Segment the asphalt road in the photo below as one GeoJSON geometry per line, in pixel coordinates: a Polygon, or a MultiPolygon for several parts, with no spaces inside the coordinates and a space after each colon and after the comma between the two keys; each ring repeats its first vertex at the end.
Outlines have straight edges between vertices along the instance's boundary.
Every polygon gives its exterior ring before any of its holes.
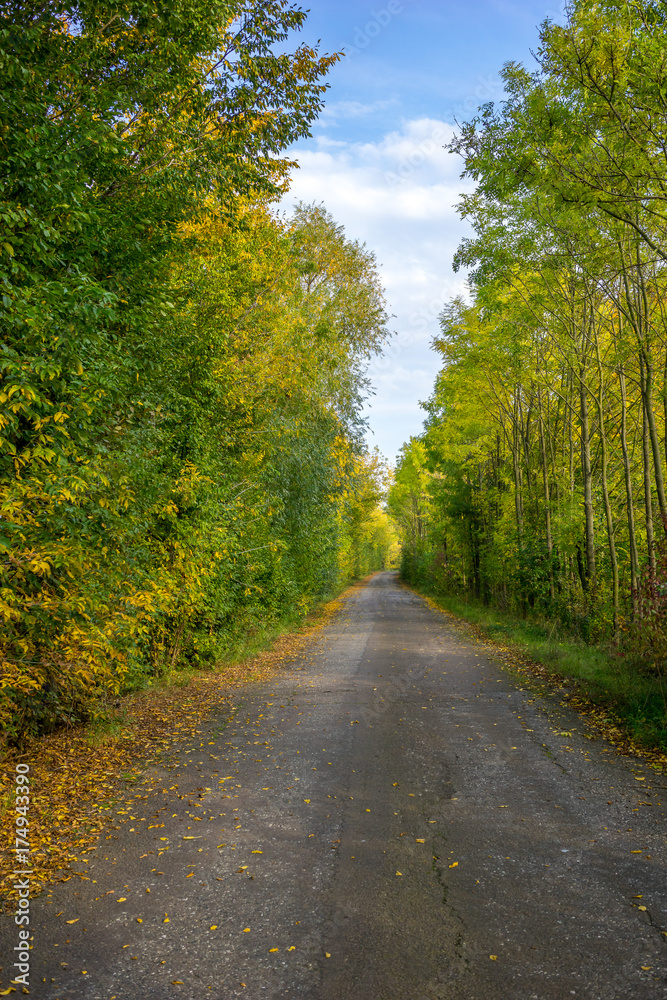
{"type": "MultiPolygon", "coordinates": [[[[140,797],[89,857],[88,881],[74,880],[33,901],[31,996],[51,1000],[173,1000],[291,998],[318,1000],[650,1000],[667,997],[667,898],[664,811],[665,779],[589,734],[581,719],[525,690],[444,617],[384,572],[356,590],[305,660],[294,664],[267,685],[251,687],[232,720],[215,720],[136,792],[140,797]]],[[[2,922],[3,983],[16,928],[7,917],[2,922]]]]}

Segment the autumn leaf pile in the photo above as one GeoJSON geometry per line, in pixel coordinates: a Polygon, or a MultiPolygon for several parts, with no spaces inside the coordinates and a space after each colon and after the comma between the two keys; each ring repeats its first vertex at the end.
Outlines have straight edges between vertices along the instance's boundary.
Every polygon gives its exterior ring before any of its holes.
{"type": "Polygon", "coordinates": [[[124,698],[116,719],[118,730],[97,735],[94,727],[81,725],[33,739],[21,753],[7,754],[0,769],[0,835],[4,847],[0,852],[0,895],[6,900],[11,900],[15,856],[6,846],[14,841],[13,783],[16,763],[30,764],[31,797],[28,838],[31,846],[32,894],[54,882],[86,877],[71,867],[80,861],[109,827],[109,818],[102,812],[111,805],[122,807],[133,802],[132,782],[141,775],[150,774],[149,765],[163,760],[168,751],[199,735],[201,725],[213,716],[226,720],[234,716],[234,700],[245,685],[261,682],[296,658],[315,638],[341,606],[344,594],[313,611],[304,626],[276,639],[268,649],[251,659],[222,666],[214,672],[192,674],[167,685],[124,698]]]}

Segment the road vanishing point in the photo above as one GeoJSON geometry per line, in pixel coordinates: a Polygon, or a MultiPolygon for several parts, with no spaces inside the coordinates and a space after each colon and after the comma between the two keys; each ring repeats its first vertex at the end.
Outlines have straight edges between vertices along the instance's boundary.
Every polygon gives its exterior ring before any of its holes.
{"type": "MultiPolygon", "coordinates": [[[[142,807],[101,838],[86,868],[88,880],[71,879],[32,901],[31,996],[46,1000],[216,1000],[280,998],[319,1000],[656,1000],[667,997],[664,779],[640,758],[622,755],[554,697],[542,697],[493,659],[492,651],[468,636],[455,622],[399,583],[395,573],[384,572],[350,591],[334,620],[318,633],[307,654],[264,682],[243,689],[232,717],[209,719],[196,743],[185,744],[149,772],[142,807]]],[[[13,919],[3,918],[3,965],[16,940],[13,919]]]]}

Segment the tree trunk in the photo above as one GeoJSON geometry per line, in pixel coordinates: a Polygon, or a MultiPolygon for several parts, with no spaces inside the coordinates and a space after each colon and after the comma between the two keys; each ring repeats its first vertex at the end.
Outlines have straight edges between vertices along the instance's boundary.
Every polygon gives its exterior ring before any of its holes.
{"type": "Polygon", "coordinates": [[[633,492],[630,461],[627,440],[627,405],[625,375],[622,367],[619,371],[619,380],[621,395],[621,442],[623,458],[624,473],[630,556],[631,584],[631,603],[633,620],[636,616],[637,610],[637,592],[639,565],[634,515],[633,492]]]}
{"type": "Polygon", "coordinates": [[[582,369],[580,383],[581,454],[583,483],[584,491],[585,532],[586,552],[586,568],[587,592],[595,594],[596,586],[596,571],[594,525],[594,512],[592,494],[592,481],[589,427],[588,404],[582,369]]]}

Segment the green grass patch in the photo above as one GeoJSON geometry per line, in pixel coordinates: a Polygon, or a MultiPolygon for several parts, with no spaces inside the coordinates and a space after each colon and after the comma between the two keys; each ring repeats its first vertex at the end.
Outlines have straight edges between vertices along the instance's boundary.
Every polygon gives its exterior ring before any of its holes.
{"type": "Polygon", "coordinates": [[[667,689],[663,680],[651,666],[611,645],[589,645],[564,633],[555,624],[531,619],[518,619],[475,601],[438,594],[427,588],[415,588],[432,599],[439,607],[457,617],[478,627],[489,640],[529,658],[546,669],[555,681],[561,678],[574,683],[581,694],[593,704],[609,708],[610,722],[621,723],[630,736],[645,747],[662,751],[667,750],[667,689]]]}

